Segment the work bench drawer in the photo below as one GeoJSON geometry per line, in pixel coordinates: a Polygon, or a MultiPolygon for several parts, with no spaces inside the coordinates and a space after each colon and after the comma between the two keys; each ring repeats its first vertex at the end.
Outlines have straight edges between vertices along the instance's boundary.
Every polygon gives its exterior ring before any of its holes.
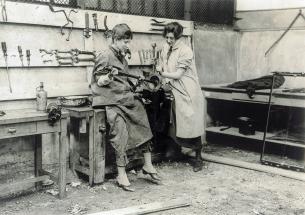
{"type": "Polygon", "coordinates": [[[0,136],[3,137],[7,138],[12,137],[24,135],[35,134],[37,131],[37,126],[36,122],[22,122],[24,123],[19,123],[3,125],[0,125],[0,136]]]}

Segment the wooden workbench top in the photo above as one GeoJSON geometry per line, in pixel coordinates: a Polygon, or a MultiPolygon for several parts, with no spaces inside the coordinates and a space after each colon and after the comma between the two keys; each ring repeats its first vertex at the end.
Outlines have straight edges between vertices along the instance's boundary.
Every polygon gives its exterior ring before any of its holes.
{"type": "MultiPolygon", "coordinates": [[[[0,117],[0,126],[1,124],[18,123],[23,122],[38,121],[47,120],[48,118],[48,113],[42,111],[38,111],[35,109],[15,109],[17,110],[12,109],[10,110],[5,110],[5,115],[1,116],[0,117]]],[[[62,111],[62,118],[64,118],[68,117],[68,112],[66,111],[62,111]]]]}

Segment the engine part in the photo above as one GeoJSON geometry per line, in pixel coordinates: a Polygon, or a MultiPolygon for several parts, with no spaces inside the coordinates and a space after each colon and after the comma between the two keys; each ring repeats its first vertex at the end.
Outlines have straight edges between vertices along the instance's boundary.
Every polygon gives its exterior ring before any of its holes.
{"type": "Polygon", "coordinates": [[[60,106],[55,103],[49,103],[47,106],[46,111],[47,109],[48,117],[48,123],[52,126],[54,126],[55,123],[61,119],[61,114],[62,114],[61,110],[61,106],[60,106]]]}

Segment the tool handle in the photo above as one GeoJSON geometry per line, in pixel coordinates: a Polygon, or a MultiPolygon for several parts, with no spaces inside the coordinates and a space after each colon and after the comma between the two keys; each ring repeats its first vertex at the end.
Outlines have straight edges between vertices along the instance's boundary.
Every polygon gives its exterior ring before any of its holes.
{"type": "Polygon", "coordinates": [[[31,56],[30,50],[26,50],[26,56],[29,57],[31,56]]]}
{"type": "Polygon", "coordinates": [[[18,48],[19,55],[22,56],[22,50],[21,46],[16,47],[18,48]]]}
{"type": "Polygon", "coordinates": [[[2,52],[3,50],[4,55],[7,55],[7,49],[6,42],[1,42],[2,52]]]}

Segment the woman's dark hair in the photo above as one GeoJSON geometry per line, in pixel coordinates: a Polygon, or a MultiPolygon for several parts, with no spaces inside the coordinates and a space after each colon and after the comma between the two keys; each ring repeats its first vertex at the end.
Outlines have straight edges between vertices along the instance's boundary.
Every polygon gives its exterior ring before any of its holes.
{"type": "Polygon", "coordinates": [[[175,39],[179,39],[182,36],[183,32],[183,26],[177,22],[170,22],[172,23],[168,23],[164,28],[163,33],[163,37],[166,37],[167,33],[173,33],[175,38],[175,39]]]}
{"type": "Polygon", "coordinates": [[[133,37],[133,36],[132,32],[130,28],[127,24],[123,23],[122,24],[118,24],[113,27],[112,32],[112,40],[117,39],[117,40],[126,39],[132,39],[133,37]]]}

